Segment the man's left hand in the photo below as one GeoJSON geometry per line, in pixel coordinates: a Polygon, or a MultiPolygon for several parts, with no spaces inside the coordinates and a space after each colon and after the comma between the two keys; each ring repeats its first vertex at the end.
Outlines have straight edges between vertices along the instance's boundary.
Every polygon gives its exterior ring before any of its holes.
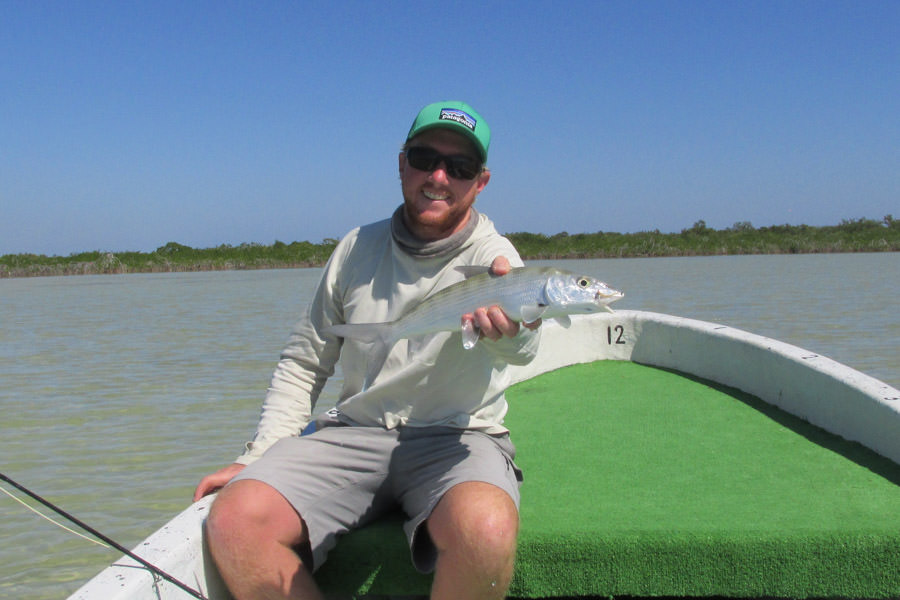
{"type": "MultiPolygon", "coordinates": [[[[473,312],[462,316],[462,322],[471,321],[478,328],[482,336],[495,341],[499,340],[503,337],[513,337],[519,333],[520,323],[509,318],[499,306],[494,305],[489,307],[480,307],[473,312]]],[[[500,256],[493,260],[491,267],[491,273],[496,276],[506,275],[511,269],[511,265],[506,257],[500,256]]],[[[529,329],[537,329],[541,323],[540,319],[535,322],[523,325],[529,329]]]]}

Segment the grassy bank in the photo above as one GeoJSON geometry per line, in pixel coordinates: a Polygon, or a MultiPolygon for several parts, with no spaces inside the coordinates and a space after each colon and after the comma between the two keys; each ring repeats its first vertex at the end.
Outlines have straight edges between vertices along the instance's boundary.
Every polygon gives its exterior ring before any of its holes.
{"type": "MultiPolygon", "coordinates": [[[[700,221],[678,233],[642,232],[624,234],[607,232],[547,235],[530,233],[506,234],[525,259],[643,257],[749,254],[864,252],[900,251],[900,222],[889,215],[880,221],[867,219],[845,220],[834,226],[784,225],[756,228],[748,222],[740,222],[729,228],[717,230],[700,221]]],[[[172,241],[150,253],[97,251],[72,254],[66,257],[26,254],[0,255],[0,277],[13,277],[151,272],[165,272],[308,267],[323,265],[337,244],[335,239],[327,239],[317,245],[306,241],[290,243],[223,245],[214,248],[196,249],[172,241]]]]}

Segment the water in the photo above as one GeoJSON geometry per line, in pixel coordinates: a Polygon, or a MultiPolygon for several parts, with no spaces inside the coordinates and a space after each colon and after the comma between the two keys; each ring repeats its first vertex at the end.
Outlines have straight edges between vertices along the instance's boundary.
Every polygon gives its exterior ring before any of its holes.
{"type": "MultiPolygon", "coordinates": [[[[127,547],[132,547],[188,504],[194,487],[202,476],[232,461],[253,432],[270,375],[292,323],[308,303],[320,270],[299,270],[105,276],[0,280],[0,432],[5,448],[0,471],[55,502],[127,547]]],[[[900,292],[900,261],[896,254],[875,254],[717,257],[559,261],[552,263],[599,277],[627,293],[614,307],[656,311],[722,323],[785,341],[831,357],[900,388],[898,296],[900,292]]],[[[0,494],[0,598],[64,598],[120,554],[94,546],[45,522],[6,496],[0,494]]],[[[327,386],[319,409],[334,403],[336,386],[327,386]]]]}

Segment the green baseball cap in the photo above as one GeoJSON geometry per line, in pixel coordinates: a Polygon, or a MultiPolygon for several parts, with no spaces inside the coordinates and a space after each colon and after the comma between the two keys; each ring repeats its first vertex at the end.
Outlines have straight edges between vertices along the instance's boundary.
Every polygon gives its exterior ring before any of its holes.
{"type": "Polygon", "coordinates": [[[490,141],[490,129],[486,122],[473,108],[464,102],[454,101],[432,103],[423,108],[418,114],[410,129],[407,137],[408,141],[423,131],[434,128],[445,128],[461,133],[470,139],[475,145],[481,156],[482,161],[486,163],[490,141]]]}

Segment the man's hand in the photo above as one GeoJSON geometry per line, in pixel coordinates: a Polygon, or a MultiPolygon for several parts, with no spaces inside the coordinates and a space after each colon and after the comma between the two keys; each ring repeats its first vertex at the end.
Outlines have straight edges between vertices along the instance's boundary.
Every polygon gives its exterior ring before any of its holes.
{"type": "MultiPolygon", "coordinates": [[[[501,308],[495,305],[488,307],[480,307],[473,312],[462,316],[462,322],[471,321],[479,330],[482,336],[495,341],[499,340],[503,337],[513,337],[518,334],[520,327],[519,323],[509,318],[501,308]]],[[[511,269],[511,265],[506,257],[500,256],[493,260],[491,267],[491,273],[496,276],[506,275],[511,269]]],[[[523,325],[529,329],[537,329],[541,323],[540,319],[532,323],[523,325]]]]}
{"type": "Polygon", "coordinates": [[[246,466],[238,463],[233,463],[203,478],[198,485],[193,496],[193,501],[195,502],[209,494],[217,491],[223,487],[246,466]]]}

